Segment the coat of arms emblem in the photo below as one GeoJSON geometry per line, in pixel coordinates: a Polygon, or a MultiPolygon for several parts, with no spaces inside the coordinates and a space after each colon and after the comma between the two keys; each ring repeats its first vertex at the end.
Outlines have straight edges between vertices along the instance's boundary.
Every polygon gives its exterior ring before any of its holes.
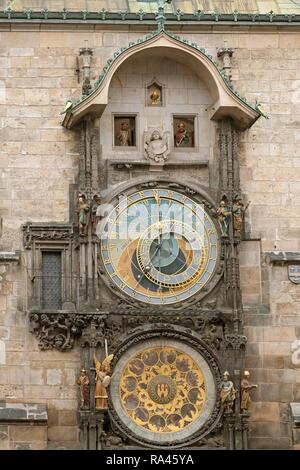
{"type": "Polygon", "coordinates": [[[300,284],[300,265],[289,265],[288,268],[288,276],[290,281],[296,284],[300,284]]]}

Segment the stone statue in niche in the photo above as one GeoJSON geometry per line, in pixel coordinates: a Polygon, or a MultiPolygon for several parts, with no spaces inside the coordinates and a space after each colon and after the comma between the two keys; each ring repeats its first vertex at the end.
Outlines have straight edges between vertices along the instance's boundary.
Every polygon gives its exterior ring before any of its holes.
{"type": "Polygon", "coordinates": [[[174,146],[177,148],[183,148],[194,147],[194,117],[183,116],[181,117],[174,117],[173,125],[174,127],[174,146]]]}
{"type": "Polygon", "coordinates": [[[231,214],[230,209],[227,204],[227,201],[223,198],[220,203],[219,207],[217,210],[217,215],[219,222],[222,236],[228,236],[228,232],[229,224],[231,220],[231,214]]]}
{"type": "Polygon", "coordinates": [[[80,408],[83,409],[89,409],[90,405],[90,383],[89,378],[84,368],[82,368],[81,371],[80,375],[77,381],[77,383],[80,387],[80,408]]]}
{"type": "Polygon", "coordinates": [[[234,388],[233,382],[229,380],[229,372],[225,371],[223,375],[224,379],[221,385],[221,389],[220,394],[221,402],[224,408],[224,412],[227,413],[232,413],[233,409],[234,402],[236,398],[236,391],[234,388]]]}
{"type": "Polygon", "coordinates": [[[151,103],[151,104],[155,106],[156,105],[160,104],[161,100],[161,96],[159,91],[155,89],[154,89],[150,95],[151,103]]]}
{"type": "Polygon", "coordinates": [[[99,410],[104,410],[108,408],[108,401],[107,388],[109,385],[111,380],[110,371],[110,365],[114,356],[115,355],[111,354],[105,358],[102,363],[97,360],[96,356],[94,356],[94,361],[96,373],[95,378],[96,383],[95,392],[95,408],[99,410]]]}
{"type": "Polygon", "coordinates": [[[83,194],[80,194],[78,200],[78,207],[77,212],[78,214],[79,232],[80,235],[86,235],[87,224],[88,222],[88,217],[89,207],[83,194]]]}
{"type": "Polygon", "coordinates": [[[158,164],[164,164],[170,152],[169,132],[164,132],[162,135],[159,130],[155,129],[156,130],[145,132],[144,137],[144,144],[145,154],[146,158],[153,161],[158,164]]]}
{"type": "Polygon", "coordinates": [[[241,402],[241,411],[243,412],[247,412],[251,403],[250,393],[249,393],[251,389],[256,388],[257,388],[257,385],[251,384],[250,385],[249,379],[250,375],[249,371],[244,371],[244,376],[242,380],[241,381],[241,398],[240,396],[241,402]]]}
{"type": "Polygon", "coordinates": [[[240,235],[243,230],[244,226],[244,220],[245,212],[249,206],[250,202],[245,206],[242,199],[241,195],[236,195],[234,198],[232,210],[233,216],[233,227],[238,236],[239,235],[240,235]]]}
{"type": "Polygon", "coordinates": [[[101,204],[101,198],[99,194],[96,194],[93,199],[91,214],[91,218],[92,234],[96,234],[97,229],[97,225],[100,219],[99,212],[99,208],[101,204]]]}
{"type": "Polygon", "coordinates": [[[155,81],[154,81],[148,86],[147,87],[147,106],[162,106],[162,86],[160,85],[155,81]]]}

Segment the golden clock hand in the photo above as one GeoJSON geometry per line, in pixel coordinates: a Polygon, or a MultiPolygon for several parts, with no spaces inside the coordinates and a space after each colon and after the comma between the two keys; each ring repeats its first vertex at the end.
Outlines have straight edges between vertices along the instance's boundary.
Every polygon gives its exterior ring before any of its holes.
{"type": "MultiPolygon", "coordinates": [[[[149,264],[150,263],[151,263],[156,255],[159,249],[160,249],[160,245],[159,243],[153,254],[150,258],[149,264]]],[[[146,274],[143,270],[143,274],[140,277],[138,282],[137,283],[134,287],[135,290],[137,287],[145,276],[146,274]]],[[[146,270],[146,267],[145,268],[146,270]]]]}
{"type": "Polygon", "coordinates": [[[154,191],[154,198],[157,204],[160,204],[160,197],[157,191],[154,191]]]}

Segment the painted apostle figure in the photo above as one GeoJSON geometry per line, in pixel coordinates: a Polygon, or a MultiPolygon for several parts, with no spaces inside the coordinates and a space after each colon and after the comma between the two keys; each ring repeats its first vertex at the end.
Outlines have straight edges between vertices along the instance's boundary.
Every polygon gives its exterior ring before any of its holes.
{"type": "Polygon", "coordinates": [[[187,131],[185,123],[181,122],[180,122],[177,127],[177,130],[175,134],[175,146],[177,147],[188,146],[188,145],[190,141],[190,137],[188,131],[187,131]]]}
{"type": "Polygon", "coordinates": [[[121,122],[119,131],[117,135],[117,145],[122,146],[132,146],[132,132],[128,123],[129,122],[124,121],[122,122],[121,122]]]}
{"type": "Polygon", "coordinates": [[[234,388],[233,382],[229,380],[229,372],[225,371],[223,375],[224,379],[221,385],[221,390],[220,394],[221,402],[224,408],[225,413],[232,413],[234,402],[236,398],[236,391],[234,388]]]}

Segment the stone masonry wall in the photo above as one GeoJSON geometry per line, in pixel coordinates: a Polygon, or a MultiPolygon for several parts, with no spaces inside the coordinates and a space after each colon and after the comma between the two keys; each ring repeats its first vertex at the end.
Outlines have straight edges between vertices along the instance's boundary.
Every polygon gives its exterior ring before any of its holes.
{"type": "MultiPolygon", "coordinates": [[[[264,106],[269,119],[261,118],[252,128],[241,135],[240,157],[241,169],[241,185],[247,199],[251,201],[246,220],[249,239],[241,248],[241,273],[247,325],[246,332],[249,338],[247,364],[254,382],[259,384],[258,390],[253,392],[251,448],[288,448],[291,444],[288,420],[288,402],[300,399],[300,367],[291,362],[291,344],[300,333],[299,287],[288,280],[286,266],[265,265],[263,253],[269,250],[299,250],[300,246],[300,146],[300,32],[217,32],[189,33],[188,38],[197,42],[215,57],[217,47],[222,47],[226,39],[228,46],[235,48],[232,71],[234,84],[240,92],[253,101],[257,98],[264,106]]],[[[78,50],[86,44],[95,49],[92,67],[92,78],[96,78],[105,62],[115,49],[145,34],[141,32],[122,32],[81,30],[71,31],[19,31],[0,31],[0,135],[2,144],[0,151],[0,209],[3,220],[3,234],[0,244],[0,250],[22,249],[20,225],[26,221],[67,221],[69,217],[69,185],[75,182],[77,172],[78,148],[78,133],[62,129],[60,113],[67,99],[80,94],[80,86],[75,72],[78,50]]],[[[79,349],[64,353],[39,351],[37,342],[28,329],[26,313],[26,268],[23,255],[21,265],[0,265],[0,401],[47,403],[49,419],[48,437],[50,449],[68,440],[67,446],[77,447],[76,409],[76,391],[75,378],[79,368],[79,349]]]]}

